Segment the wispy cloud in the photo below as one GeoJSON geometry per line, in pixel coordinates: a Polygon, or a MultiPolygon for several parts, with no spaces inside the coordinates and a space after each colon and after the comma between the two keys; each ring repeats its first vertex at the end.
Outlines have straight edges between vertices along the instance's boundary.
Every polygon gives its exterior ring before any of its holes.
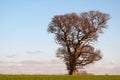
{"type": "Polygon", "coordinates": [[[31,54],[40,54],[45,52],[38,50],[34,51],[29,51],[26,53],[31,54]]]}
{"type": "Polygon", "coordinates": [[[15,56],[15,54],[10,54],[12,55],[8,55],[5,57],[10,58],[16,57],[15,56]]]}

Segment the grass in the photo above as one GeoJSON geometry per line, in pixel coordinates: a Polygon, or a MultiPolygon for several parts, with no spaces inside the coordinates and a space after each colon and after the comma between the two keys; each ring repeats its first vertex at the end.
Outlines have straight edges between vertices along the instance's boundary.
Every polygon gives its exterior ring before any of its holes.
{"type": "Polygon", "coordinates": [[[104,75],[99,76],[101,75],[97,76],[76,76],[62,75],[0,75],[0,80],[120,80],[120,75],[117,75],[105,76],[106,75],[102,76],[104,75]]]}

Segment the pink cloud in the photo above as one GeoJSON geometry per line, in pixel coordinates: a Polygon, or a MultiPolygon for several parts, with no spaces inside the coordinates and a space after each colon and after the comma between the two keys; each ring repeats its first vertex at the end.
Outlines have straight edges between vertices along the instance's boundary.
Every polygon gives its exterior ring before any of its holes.
{"type": "MultiPolygon", "coordinates": [[[[0,61],[0,74],[66,74],[67,72],[65,64],[61,61],[57,60],[43,60],[39,61],[31,60],[24,60],[26,61],[16,62],[12,62],[0,61]]],[[[87,72],[95,74],[120,74],[120,65],[114,64],[108,63],[110,64],[93,65],[89,65],[91,66],[86,67],[87,72]]]]}
{"type": "Polygon", "coordinates": [[[0,73],[3,74],[61,74],[66,72],[65,69],[65,65],[64,64],[54,63],[52,62],[54,61],[46,61],[48,60],[44,61],[39,61],[25,60],[27,61],[15,62],[2,62],[3,67],[0,66],[0,73]]]}
{"type": "Polygon", "coordinates": [[[86,70],[95,74],[99,74],[103,75],[103,74],[116,75],[120,75],[120,64],[116,64],[112,62],[108,63],[103,63],[100,65],[96,65],[92,66],[92,65],[87,67],[86,70]]]}

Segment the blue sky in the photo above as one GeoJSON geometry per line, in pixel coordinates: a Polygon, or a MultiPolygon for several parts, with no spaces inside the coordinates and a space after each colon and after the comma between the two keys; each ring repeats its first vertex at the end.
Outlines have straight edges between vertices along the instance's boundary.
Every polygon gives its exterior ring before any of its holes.
{"type": "MultiPolygon", "coordinates": [[[[54,36],[52,34],[48,34],[47,30],[48,26],[52,19],[55,15],[70,13],[75,12],[79,14],[82,12],[93,10],[97,10],[110,14],[111,18],[108,22],[109,27],[105,30],[103,34],[100,34],[100,36],[98,40],[99,41],[95,43],[95,45],[97,49],[101,49],[103,56],[103,60],[100,61],[93,65],[94,66],[98,66],[105,65],[107,66],[114,65],[114,67],[119,67],[120,69],[120,50],[119,52],[120,38],[119,36],[120,32],[120,26],[119,28],[120,22],[119,23],[120,15],[119,17],[120,11],[118,7],[120,5],[120,1],[118,0],[81,0],[77,1],[69,0],[56,0],[52,1],[46,0],[0,0],[0,61],[5,62],[16,62],[17,64],[22,61],[48,61],[48,62],[52,60],[52,61],[56,60],[56,54],[55,56],[56,49],[60,46],[56,44],[54,40],[54,36]]],[[[120,70],[119,72],[115,73],[116,74],[120,74],[120,70]]],[[[9,68],[9,65],[6,65],[7,68],[9,68]]],[[[3,73],[6,71],[4,69],[3,73]]],[[[92,72],[93,71],[94,73],[94,70],[90,71],[92,72]]],[[[12,65],[13,67],[13,64],[9,64],[12,65]]],[[[112,75],[112,70],[111,73],[112,75]]]]}

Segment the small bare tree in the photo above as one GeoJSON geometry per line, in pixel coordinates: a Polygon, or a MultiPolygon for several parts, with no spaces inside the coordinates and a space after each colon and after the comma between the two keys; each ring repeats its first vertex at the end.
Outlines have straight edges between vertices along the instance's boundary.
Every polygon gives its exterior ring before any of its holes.
{"type": "Polygon", "coordinates": [[[56,37],[55,39],[56,43],[60,44],[62,47],[57,50],[57,57],[59,57],[63,59],[67,67],[67,69],[69,73],[69,75],[73,75],[77,74],[78,70],[78,68],[82,68],[88,64],[92,63],[101,59],[102,58],[100,52],[100,50],[95,50],[91,43],[95,41],[97,41],[98,35],[100,33],[102,33],[104,28],[106,28],[106,24],[108,19],[109,19],[109,15],[108,14],[97,11],[88,11],[90,12],[85,12],[78,15],[75,13],[54,16],[51,23],[50,23],[48,28],[48,32],[53,33],[54,33],[56,37]]]}

